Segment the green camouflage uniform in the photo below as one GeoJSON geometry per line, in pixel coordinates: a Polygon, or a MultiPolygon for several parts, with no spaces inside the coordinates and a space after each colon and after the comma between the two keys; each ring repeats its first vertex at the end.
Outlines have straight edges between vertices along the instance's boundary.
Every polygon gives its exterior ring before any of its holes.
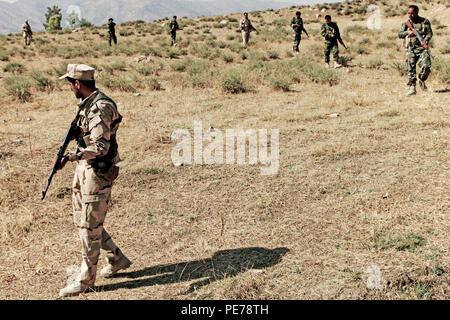
{"type": "Polygon", "coordinates": [[[179,26],[177,22],[172,20],[169,25],[169,32],[171,35],[171,45],[173,46],[176,42],[176,32],[179,28],[179,26]]]}
{"type": "MultiPolygon", "coordinates": [[[[408,85],[415,85],[417,80],[416,75],[416,65],[418,64],[420,69],[419,74],[419,79],[422,81],[426,81],[431,71],[431,58],[428,49],[423,48],[419,40],[414,36],[408,36],[409,29],[404,23],[401,27],[398,36],[402,39],[406,39],[406,53],[407,57],[406,61],[407,71],[408,85]]],[[[419,16],[412,23],[413,27],[416,29],[423,39],[429,43],[433,35],[431,25],[429,20],[419,16]]]]}
{"type": "Polygon", "coordinates": [[[293,17],[292,21],[291,22],[291,26],[293,29],[295,33],[294,32],[293,45],[293,49],[295,52],[299,52],[299,47],[301,39],[301,35],[302,31],[306,31],[303,26],[303,22],[302,18],[293,17]],[[297,24],[301,26],[300,27],[296,26],[293,25],[297,24]]]}
{"type": "Polygon", "coordinates": [[[116,105],[112,100],[97,90],[78,105],[82,110],[77,124],[81,129],[80,133],[76,138],[78,145],[76,156],[78,160],[72,186],[73,220],[79,231],[82,245],[82,256],[81,273],[78,280],[83,285],[91,287],[95,283],[98,259],[100,254],[100,249],[106,250],[108,262],[113,265],[121,253],[120,250],[114,243],[109,235],[103,227],[106,214],[111,195],[111,190],[113,182],[117,177],[119,169],[115,164],[120,160],[119,158],[116,140],[116,134],[122,117],[118,112],[116,105]]]}
{"type": "Polygon", "coordinates": [[[324,52],[325,58],[325,62],[329,64],[330,58],[330,53],[333,52],[333,58],[336,63],[338,62],[339,56],[338,39],[340,39],[340,34],[339,29],[336,23],[332,22],[330,24],[324,23],[321,28],[321,34],[325,39],[324,52]],[[335,37],[331,37],[334,33],[335,37]]]}

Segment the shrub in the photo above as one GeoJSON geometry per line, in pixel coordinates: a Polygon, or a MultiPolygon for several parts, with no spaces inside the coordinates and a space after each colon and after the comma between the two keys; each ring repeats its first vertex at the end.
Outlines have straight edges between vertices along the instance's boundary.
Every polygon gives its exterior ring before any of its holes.
{"type": "Polygon", "coordinates": [[[14,74],[20,74],[24,71],[24,67],[22,64],[13,62],[6,65],[3,70],[5,72],[10,72],[14,74]]]}
{"type": "Polygon", "coordinates": [[[160,82],[157,82],[159,81],[155,78],[153,77],[149,79],[148,83],[148,87],[152,90],[162,90],[162,86],[160,82]]]}
{"type": "Polygon", "coordinates": [[[282,75],[279,75],[272,77],[270,80],[271,87],[276,90],[281,90],[286,92],[290,90],[290,83],[288,79],[286,79],[286,77],[282,75]]]}
{"type": "Polygon", "coordinates": [[[29,101],[31,97],[31,93],[29,89],[31,85],[29,81],[26,77],[20,76],[11,76],[4,78],[4,80],[6,93],[9,95],[19,99],[19,100],[24,102],[29,101]]]}
{"type": "Polygon", "coordinates": [[[450,84],[450,59],[436,58],[433,62],[432,66],[432,70],[436,73],[437,77],[441,79],[444,83],[450,84]]]}
{"type": "Polygon", "coordinates": [[[136,69],[137,72],[145,76],[153,75],[157,75],[158,71],[158,69],[156,66],[152,65],[145,65],[147,66],[143,66],[136,69]]]}
{"type": "Polygon", "coordinates": [[[241,75],[238,71],[234,70],[230,70],[232,71],[229,71],[222,77],[221,82],[221,86],[224,91],[230,93],[235,94],[247,91],[243,81],[241,75]]]}
{"type": "Polygon", "coordinates": [[[31,77],[34,81],[39,90],[43,91],[47,90],[52,91],[54,88],[54,82],[42,73],[41,71],[33,70],[30,74],[31,77]]]}
{"type": "Polygon", "coordinates": [[[184,60],[173,62],[175,63],[170,64],[170,68],[175,71],[182,72],[186,71],[187,67],[192,63],[192,59],[188,58],[185,58],[184,60]]]}
{"type": "Polygon", "coordinates": [[[377,58],[371,58],[367,63],[367,67],[371,69],[377,69],[381,67],[384,63],[381,59],[377,58]]]}
{"type": "Polygon", "coordinates": [[[129,81],[125,79],[120,77],[116,77],[109,75],[102,75],[104,76],[100,77],[98,82],[102,85],[112,90],[118,90],[128,92],[134,92],[136,91],[134,87],[129,81]]]}
{"type": "Polygon", "coordinates": [[[233,62],[234,59],[232,55],[228,53],[224,53],[222,54],[222,58],[226,63],[230,63],[233,62]]]}

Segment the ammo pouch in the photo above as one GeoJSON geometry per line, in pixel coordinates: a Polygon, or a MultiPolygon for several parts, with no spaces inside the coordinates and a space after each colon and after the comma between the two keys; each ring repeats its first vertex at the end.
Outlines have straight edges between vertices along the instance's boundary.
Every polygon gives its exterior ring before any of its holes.
{"type": "Polygon", "coordinates": [[[110,139],[110,146],[108,152],[105,156],[91,160],[86,161],[93,166],[94,170],[95,171],[104,174],[108,173],[109,169],[114,165],[113,160],[116,156],[118,152],[118,145],[116,139],[116,135],[112,135],[110,139]]]}

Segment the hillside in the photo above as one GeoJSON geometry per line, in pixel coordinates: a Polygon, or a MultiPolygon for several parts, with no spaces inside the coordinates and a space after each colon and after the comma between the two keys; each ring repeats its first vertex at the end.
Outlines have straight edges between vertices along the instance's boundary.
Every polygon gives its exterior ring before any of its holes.
{"type": "Polygon", "coordinates": [[[277,9],[289,6],[299,1],[288,1],[259,0],[245,1],[235,0],[219,1],[215,0],[207,1],[167,0],[100,0],[96,1],[86,0],[79,0],[75,2],[70,0],[64,0],[56,2],[53,0],[18,0],[17,2],[11,3],[0,2],[0,34],[14,33],[19,32],[22,24],[25,19],[29,20],[33,30],[40,31],[44,31],[43,26],[45,19],[46,8],[51,7],[56,4],[60,8],[63,15],[62,26],[66,27],[67,12],[70,6],[76,6],[80,9],[81,17],[86,19],[96,25],[102,25],[106,23],[108,18],[113,17],[117,23],[140,20],[151,21],[175,15],[182,17],[193,17],[205,15],[224,14],[256,10],[277,9]]]}
{"type": "MultiPolygon", "coordinates": [[[[113,279],[98,278],[96,290],[70,299],[79,300],[152,299],[295,299],[450,299],[449,187],[450,95],[450,6],[443,1],[419,1],[420,15],[431,20],[434,33],[431,50],[434,57],[427,93],[419,89],[415,97],[406,97],[405,52],[397,33],[405,17],[407,1],[388,0],[381,4],[382,29],[370,31],[366,26],[368,1],[300,8],[310,38],[303,37],[298,57],[292,53],[292,30],[288,24],[298,8],[250,12],[249,16],[259,33],[252,33],[248,49],[242,49],[237,14],[181,19],[177,47],[170,47],[166,21],[124,23],[118,27],[118,46],[109,48],[104,27],[82,28],[77,32],[35,33],[33,45],[24,48],[21,35],[0,36],[0,73],[2,109],[0,125],[0,299],[55,299],[66,283],[68,271],[80,264],[79,236],[72,223],[71,186],[75,164],[70,163],[54,177],[45,201],[39,200],[54,158],[68,126],[74,115],[77,102],[67,82],[57,80],[69,63],[86,63],[96,68],[97,86],[116,101],[123,118],[119,131],[120,173],[115,183],[105,227],[134,265],[113,279]],[[203,133],[231,129],[279,131],[279,167],[275,175],[261,175],[262,163],[249,164],[247,155],[244,164],[194,164],[174,165],[171,156],[176,144],[171,133],[181,128],[193,136],[197,121],[201,121],[203,133]],[[348,50],[340,47],[343,69],[326,69],[323,64],[323,40],[319,30],[326,12],[337,22],[348,50]]],[[[99,269],[106,265],[102,255],[99,269]]]]}

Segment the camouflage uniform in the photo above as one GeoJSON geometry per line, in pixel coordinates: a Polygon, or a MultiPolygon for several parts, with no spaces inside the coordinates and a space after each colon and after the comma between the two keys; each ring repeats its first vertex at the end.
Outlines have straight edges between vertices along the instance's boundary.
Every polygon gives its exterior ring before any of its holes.
{"type": "MultiPolygon", "coordinates": [[[[423,48],[419,40],[414,36],[408,36],[409,29],[404,23],[401,27],[398,36],[406,41],[406,53],[407,57],[406,61],[407,71],[408,85],[415,85],[417,80],[416,75],[416,65],[418,64],[420,69],[419,74],[419,79],[423,82],[427,80],[431,70],[431,58],[428,49],[423,48]]],[[[413,21],[411,23],[425,41],[429,43],[433,35],[431,25],[429,20],[419,16],[413,21]]]]}
{"type": "Polygon", "coordinates": [[[295,33],[294,32],[293,44],[293,48],[294,52],[299,52],[299,47],[301,39],[301,34],[303,30],[306,34],[306,31],[303,26],[303,22],[302,18],[293,17],[292,21],[291,22],[291,26],[293,29],[295,33]],[[299,26],[293,26],[296,24],[301,25],[299,26]]]}
{"type": "Polygon", "coordinates": [[[338,63],[339,55],[338,39],[340,39],[340,34],[339,29],[336,23],[332,22],[330,24],[324,23],[321,28],[321,34],[325,39],[325,46],[324,51],[325,59],[325,63],[329,63],[330,59],[330,54],[332,51],[333,55],[334,62],[338,63]],[[332,37],[333,33],[336,36],[332,37]]]}
{"type": "Polygon", "coordinates": [[[119,169],[115,164],[119,161],[115,136],[121,119],[114,102],[99,91],[95,91],[92,95],[83,101],[79,106],[82,110],[78,125],[82,130],[81,136],[77,137],[78,145],[76,156],[78,160],[72,186],[73,221],[79,230],[82,244],[82,261],[80,282],[88,286],[93,286],[95,281],[98,258],[100,254],[100,248],[107,251],[108,262],[113,264],[120,252],[103,226],[111,193],[112,184],[117,177],[119,169]]]}
{"type": "MultiPolygon", "coordinates": [[[[111,267],[118,264],[118,260],[121,264],[125,260],[127,268],[131,263],[123,254],[113,241],[103,226],[109,202],[111,198],[111,192],[113,181],[117,178],[119,170],[116,164],[120,161],[116,139],[116,134],[122,118],[118,111],[115,103],[100,91],[96,90],[78,105],[81,110],[77,125],[80,129],[78,134],[75,138],[77,142],[77,149],[75,153],[69,155],[69,161],[77,161],[72,187],[73,222],[79,230],[82,246],[82,263],[77,285],[81,287],[82,291],[93,286],[96,278],[97,265],[101,248],[107,251],[107,261],[111,267]]],[[[63,296],[67,295],[59,293],[63,296]]]]}
{"type": "Polygon", "coordinates": [[[179,26],[177,21],[172,20],[169,25],[169,32],[171,36],[171,44],[172,46],[176,45],[176,33],[178,29],[179,31],[179,26]]]}
{"type": "Polygon", "coordinates": [[[32,31],[30,26],[27,20],[26,20],[22,26],[23,36],[24,40],[24,44],[27,46],[31,44],[32,38],[32,31]]]}
{"type": "Polygon", "coordinates": [[[240,25],[242,36],[243,42],[243,46],[246,47],[247,47],[250,36],[250,32],[254,30],[256,31],[256,30],[251,23],[249,19],[245,19],[245,18],[241,20],[240,25]]]}

